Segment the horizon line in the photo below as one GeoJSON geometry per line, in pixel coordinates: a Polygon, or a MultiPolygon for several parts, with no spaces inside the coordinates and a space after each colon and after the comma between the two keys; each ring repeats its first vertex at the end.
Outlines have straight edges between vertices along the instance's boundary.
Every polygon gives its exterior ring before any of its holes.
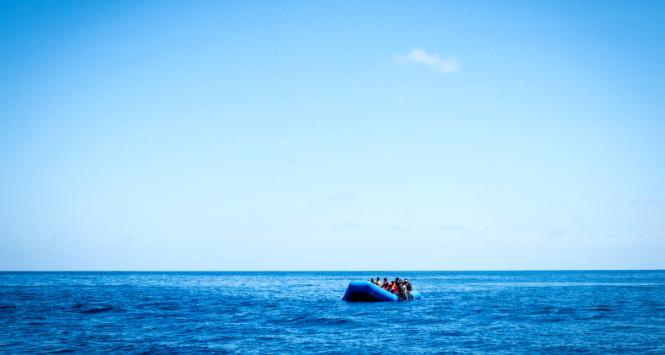
{"type": "Polygon", "coordinates": [[[419,270],[324,270],[270,270],[266,269],[260,270],[165,270],[128,270],[96,270],[92,269],[86,270],[83,269],[79,270],[0,270],[0,273],[70,273],[81,272],[96,273],[100,272],[115,273],[130,273],[134,272],[138,273],[142,272],[147,273],[195,273],[199,272],[216,273],[275,273],[279,272],[294,273],[320,272],[325,273],[345,272],[352,273],[396,272],[548,272],[573,272],[584,271],[588,272],[597,271],[665,271],[665,268],[646,269],[638,268],[627,269],[625,269],[470,269],[448,270],[423,269],[419,270]]]}

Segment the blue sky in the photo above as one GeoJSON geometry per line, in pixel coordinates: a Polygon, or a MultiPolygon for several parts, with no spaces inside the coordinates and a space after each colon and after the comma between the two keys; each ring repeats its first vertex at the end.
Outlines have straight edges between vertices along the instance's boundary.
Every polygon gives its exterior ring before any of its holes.
{"type": "Polygon", "coordinates": [[[602,269],[665,268],[665,3],[661,1],[441,1],[404,3],[195,1],[107,2],[0,1],[0,270],[351,270],[602,269]]]}

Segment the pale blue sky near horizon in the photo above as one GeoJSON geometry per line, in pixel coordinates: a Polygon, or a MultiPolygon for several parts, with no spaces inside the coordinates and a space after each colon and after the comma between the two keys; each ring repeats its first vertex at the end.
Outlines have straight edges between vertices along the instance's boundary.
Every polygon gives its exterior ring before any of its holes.
{"type": "Polygon", "coordinates": [[[0,270],[467,270],[546,269],[665,269],[665,1],[419,1],[406,3],[271,1],[0,1],[0,270]]]}

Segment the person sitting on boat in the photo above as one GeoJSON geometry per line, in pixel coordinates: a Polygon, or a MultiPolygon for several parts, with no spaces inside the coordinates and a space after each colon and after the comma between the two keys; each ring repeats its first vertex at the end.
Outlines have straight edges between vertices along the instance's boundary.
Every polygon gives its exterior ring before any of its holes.
{"type": "Polygon", "coordinates": [[[407,291],[410,292],[412,291],[412,286],[410,282],[409,282],[407,278],[405,278],[404,281],[406,288],[407,291]]]}
{"type": "Polygon", "coordinates": [[[377,277],[375,281],[375,284],[379,287],[381,287],[382,283],[381,285],[381,281],[379,277],[377,277]]]}
{"type": "Polygon", "coordinates": [[[399,293],[398,295],[400,300],[408,300],[410,295],[407,290],[406,287],[406,285],[404,281],[400,281],[398,284],[398,289],[399,293]]]}
{"type": "Polygon", "coordinates": [[[369,282],[374,284],[375,283],[374,278],[370,278],[369,282]]]}
{"type": "Polygon", "coordinates": [[[394,284],[393,293],[397,295],[399,300],[406,300],[406,296],[405,289],[403,285],[403,281],[398,278],[400,277],[396,277],[394,281],[394,284]]]}
{"type": "Polygon", "coordinates": [[[408,300],[413,299],[413,297],[407,288],[407,284],[406,280],[402,280],[396,284],[399,292],[398,296],[401,301],[405,301],[408,300]]]}
{"type": "Polygon", "coordinates": [[[406,298],[406,299],[410,300],[414,298],[413,297],[411,293],[412,289],[412,286],[408,280],[409,279],[404,279],[403,282],[404,291],[406,298]]]}
{"type": "Polygon", "coordinates": [[[388,287],[388,289],[387,290],[392,293],[394,293],[395,289],[394,281],[390,281],[388,287]]]}
{"type": "Polygon", "coordinates": [[[384,290],[388,291],[389,289],[389,283],[386,277],[384,277],[382,286],[381,286],[384,290]]]}

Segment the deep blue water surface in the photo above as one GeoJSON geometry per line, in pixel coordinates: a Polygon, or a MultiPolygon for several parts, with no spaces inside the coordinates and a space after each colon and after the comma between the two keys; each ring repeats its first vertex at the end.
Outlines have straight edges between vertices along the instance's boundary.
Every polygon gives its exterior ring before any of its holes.
{"type": "Polygon", "coordinates": [[[665,271],[572,272],[400,272],[350,273],[346,272],[262,273],[0,273],[0,352],[69,351],[164,352],[259,352],[263,353],[322,352],[463,352],[644,352],[665,353],[665,271]],[[340,300],[349,281],[378,275],[408,277],[424,297],[420,301],[396,303],[349,304],[340,300]]]}

